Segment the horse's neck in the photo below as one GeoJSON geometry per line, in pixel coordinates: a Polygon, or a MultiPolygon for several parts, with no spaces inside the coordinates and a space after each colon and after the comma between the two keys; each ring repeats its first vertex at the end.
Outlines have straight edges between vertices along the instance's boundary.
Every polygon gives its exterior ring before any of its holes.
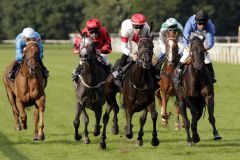
{"type": "Polygon", "coordinates": [[[99,74],[100,75],[104,73],[100,73],[100,68],[97,64],[97,60],[93,59],[92,58],[90,63],[89,61],[89,64],[84,66],[83,72],[81,74],[82,76],[89,84],[98,82],[100,78],[99,74]]]}
{"type": "Polygon", "coordinates": [[[145,83],[148,78],[149,80],[149,70],[145,69],[141,67],[136,63],[132,66],[132,68],[130,72],[130,78],[133,83],[134,81],[134,84],[141,84],[145,83]]]}

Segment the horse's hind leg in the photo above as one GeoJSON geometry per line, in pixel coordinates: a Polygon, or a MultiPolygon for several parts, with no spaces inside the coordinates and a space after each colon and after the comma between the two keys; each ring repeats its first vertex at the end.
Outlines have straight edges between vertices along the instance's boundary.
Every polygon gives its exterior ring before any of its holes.
{"type": "Polygon", "coordinates": [[[142,138],[144,134],[143,128],[145,124],[147,117],[147,109],[144,109],[141,116],[140,117],[139,121],[140,123],[140,129],[138,133],[138,136],[136,144],[138,146],[142,146],[143,144],[143,139],[142,138]]]}
{"type": "Polygon", "coordinates": [[[214,100],[212,96],[211,97],[207,97],[207,101],[206,99],[208,105],[206,106],[208,106],[209,122],[211,123],[213,130],[214,140],[218,140],[222,139],[222,138],[218,132],[215,125],[214,109],[214,100]]]}
{"type": "Polygon", "coordinates": [[[152,137],[153,135],[152,142],[152,146],[158,146],[159,144],[159,139],[157,137],[157,131],[156,126],[158,114],[157,110],[156,112],[155,102],[154,102],[149,106],[148,110],[149,108],[149,112],[151,112],[151,116],[153,124],[153,128],[152,137]]]}
{"type": "Polygon", "coordinates": [[[16,130],[20,130],[22,129],[21,126],[19,119],[19,112],[16,105],[15,100],[16,102],[16,98],[12,91],[11,92],[9,88],[6,88],[6,92],[7,92],[8,99],[12,107],[13,113],[15,120],[15,128],[16,130]]]}
{"type": "Polygon", "coordinates": [[[89,144],[90,142],[90,140],[88,136],[88,130],[89,118],[87,113],[84,107],[82,114],[83,112],[82,116],[84,124],[84,134],[83,132],[84,136],[84,140],[83,138],[85,144],[89,144]]]}
{"type": "Polygon", "coordinates": [[[77,142],[78,141],[82,138],[78,131],[80,123],[80,117],[82,110],[83,107],[81,106],[79,102],[77,102],[76,106],[76,110],[75,117],[73,123],[75,131],[75,135],[74,138],[77,142]]]}
{"type": "Polygon", "coordinates": [[[38,129],[39,115],[39,109],[36,107],[34,111],[34,124],[35,128],[34,132],[34,136],[33,140],[38,140],[38,129]]]}
{"type": "Polygon", "coordinates": [[[126,125],[127,123],[126,128],[126,136],[128,139],[132,139],[133,135],[132,130],[132,118],[133,114],[131,110],[130,112],[129,109],[126,109],[125,114],[126,112],[126,125]]]}

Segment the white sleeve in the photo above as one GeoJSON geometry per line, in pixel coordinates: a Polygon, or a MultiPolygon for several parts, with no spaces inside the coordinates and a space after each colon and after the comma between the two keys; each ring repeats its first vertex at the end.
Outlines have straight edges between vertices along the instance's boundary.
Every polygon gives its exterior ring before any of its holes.
{"type": "Polygon", "coordinates": [[[122,22],[120,34],[121,37],[121,49],[122,53],[128,56],[130,56],[131,52],[131,48],[130,43],[132,43],[128,41],[130,41],[129,37],[130,39],[130,29],[131,29],[129,25],[129,20],[126,20],[122,22]],[[124,37],[125,39],[125,41],[122,40],[124,37]]]}

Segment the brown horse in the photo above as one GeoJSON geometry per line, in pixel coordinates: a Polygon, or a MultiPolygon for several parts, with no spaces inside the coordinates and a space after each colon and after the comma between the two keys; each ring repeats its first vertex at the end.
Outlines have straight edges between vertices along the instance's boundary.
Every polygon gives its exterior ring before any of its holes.
{"type": "MultiPolygon", "coordinates": [[[[144,37],[139,40],[138,45],[138,57],[135,63],[132,64],[126,72],[124,77],[123,82],[121,93],[123,97],[123,108],[125,109],[126,121],[126,136],[129,140],[133,137],[132,128],[132,117],[135,112],[143,111],[140,120],[140,129],[138,133],[137,143],[138,147],[143,145],[143,140],[142,138],[144,133],[143,130],[146,121],[147,113],[151,111],[152,122],[153,120],[152,145],[156,147],[159,143],[157,136],[156,123],[158,114],[155,108],[154,85],[153,79],[150,70],[151,61],[153,53],[153,48],[154,46],[152,41],[153,37],[149,38],[150,37],[144,37]]],[[[109,114],[112,108],[113,108],[115,115],[119,108],[116,102],[116,94],[117,90],[109,82],[107,91],[107,97],[108,107],[104,115],[103,120],[104,125],[101,146],[102,148],[106,148],[105,140],[106,138],[106,126],[108,122],[109,118],[109,114]]],[[[115,116],[114,121],[114,125],[113,130],[118,132],[117,118],[115,116]]]]}
{"type": "MultiPolygon", "coordinates": [[[[165,61],[163,63],[162,70],[160,74],[160,82],[159,80],[160,87],[158,91],[157,89],[156,96],[158,98],[159,104],[161,107],[162,124],[165,125],[169,124],[168,123],[168,118],[170,117],[171,113],[172,112],[167,112],[167,104],[170,97],[176,96],[173,85],[172,79],[172,75],[179,61],[180,57],[180,56],[178,53],[178,41],[175,39],[177,38],[167,38],[165,45],[166,49],[165,61]]],[[[175,126],[176,126],[176,130],[179,130],[180,128],[179,116],[180,112],[179,111],[178,106],[176,106],[176,112],[177,116],[175,126]]]]}
{"type": "Polygon", "coordinates": [[[176,84],[174,79],[176,79],[175,75],[177,71],[176,69],[173,77],[174,83],[174,87],[177,93],[180,111],[184,121],[185,128],[187,135],[187,142],[190,146],[193,143],[198,143],[200,140],[197,130],[197,123],[203,113],[203,109],[207,104],[209,116],[209,122],[211,123],[213,130],[214,140],[222,139],[221,138],[217,130],[215,125],[214,110],[214,93],[213,82],[211,78],[210,74],[204,62],[205,55],[205,51],[202,40],[197,37],[195,37],[190,40],[191,44],[190,48],[191,62],[190,64],[186,66],[185,72],[182,78],[182,84],[176,84]],[[192,138],[190,135],[190,123],[188,118],[186,108],[189,107],[192,117],[191,129],[192,131],[192,138]]]}
{"type": "Polygon", "coordinates": [[[93,111],[94,111],[96,120],[94,132],[94,136],[98,136],[100,133],[100,121],[102,113],[102,108],[105,102],[105,84],[107,77],[109,73],[105,70],[103,65],[96,59],[99,57],[96,53],[95,45],[97,45],[93,43],[91,38],[86,37],[82,37],[82,40],[80,44],[81,48],[80,57],[80,62],[82,66],[81,72],[78,78],[74,83],[75,90],[76,94],[76,112],[75,117],[73,122],[75,131],[75,140],[79,141],[83,137],[79,134],[78,130],[80,123],[80,116],[82,113],[84,123],[84,127],[83,138],[85,144],[89,144],[90,140],[88,136],[88,130],[89,118],[85,108],[88,108],[93,111]]]}
{"type": "Polygon", "coordinates": [[[15,126],[16,130],[27,129],[27,115],[25,111],[25,107],[28,106],[35,105],[34,120],[35,127],[34,136],[34,140],[44,140],[45,136],[43,131],[44,125],[44,120],[45,100],[46,102],[44,90],[47,84],[47,79],[43,79],[42,72],[40,66],[40,50],[37,42],[33,41],[28,41],[24,50],[23,57],[23,61],[16,76],[14,83],[8,79],[8,74],[13,63],[9,66],[6,69],[3,76],[3,80],[8,98],[13,110],[13,114],[15,118],[15,126]]]}

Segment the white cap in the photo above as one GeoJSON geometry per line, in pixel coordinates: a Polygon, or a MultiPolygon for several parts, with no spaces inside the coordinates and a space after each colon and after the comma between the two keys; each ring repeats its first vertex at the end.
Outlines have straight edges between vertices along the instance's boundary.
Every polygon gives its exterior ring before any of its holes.
{"type": "Polygon", "coordinates": [[[35,33],[34,29],[33,29],[29,27],[28,27],[24,29],[23,29],[22,33],[24,37],[29,38],[35,38],[35,33]]]}

